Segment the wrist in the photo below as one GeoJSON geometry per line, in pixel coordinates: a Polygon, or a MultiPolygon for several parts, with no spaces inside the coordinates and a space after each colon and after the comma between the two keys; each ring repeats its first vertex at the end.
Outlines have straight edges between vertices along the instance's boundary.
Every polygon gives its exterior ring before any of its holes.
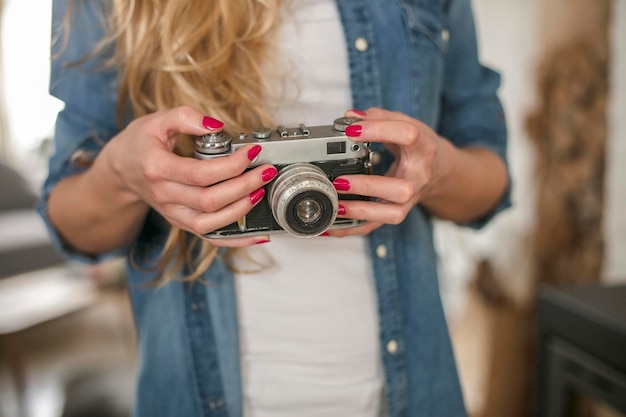
{"type": "Polygon", "coordinates": [[[443,137],[437,136],[435,140],[436,142],[436,154],[433,162],[432,175],[430,180],[422,195],[421,202],[426,205],[431,201],[436,201],[447,194],[454,182],[454,167],[457,165],[455,161],[459,158],[459,149],[443,137]]]}
{"type": "Polygon", "coordinates": [[[121,159],[115,157],[115,153],[111,151],[115,144],[111,141],[97,157],[93,166],[88,172],[92,186],[99,190],[108,198],[111,204],[121,206],[141,204],[143,201],[140,195],[133,190],[125,179],[124,172],[121,159]]]}

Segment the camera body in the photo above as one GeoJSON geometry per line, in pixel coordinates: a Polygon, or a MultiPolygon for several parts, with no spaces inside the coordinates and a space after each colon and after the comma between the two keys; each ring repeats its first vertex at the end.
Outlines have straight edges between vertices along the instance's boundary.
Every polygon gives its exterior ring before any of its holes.
{"type": "Polygon", "coordinates": [[[204,235],[210,238],[230,238],[287,232],[297,237],[308,237],[317,236],[329,229],[356,227],[364,222],[357,220],[337,218],[338,205],[340,200],[369,200],[369,197],[354,195],[338,195],[332,183],[334,179],[342,175],[371,173],[370,151],[368,144],[353,141],[344,134],[346,127],[360,119],[348,118],[338,118],[332,125],[308,127],[301,124],[296,129],[279,126],[274,130],[267,128],[259,128],[249,133],[244,133],[231,137],[223,133],[212,133],[196,138],[195,158],[206,160],[230,155],[240,147],[251,144],[260,144],[263,148],[261,153],[251,164],[249,169],[267,163],[272,164],[278,169],[278,175],[269,183],[265,185],[266,195],[247,215],[236,222],[204,235]]]}

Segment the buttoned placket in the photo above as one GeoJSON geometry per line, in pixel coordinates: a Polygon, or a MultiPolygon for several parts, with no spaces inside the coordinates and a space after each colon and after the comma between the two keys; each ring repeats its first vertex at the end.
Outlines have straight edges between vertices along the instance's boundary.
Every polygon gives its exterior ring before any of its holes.
{"type": "MultiPolygon", "coordinates": [[[[383,226],[368,235],[378,300],[381,353],[385,380],[385,410],[388,417],[401,416],[407,409],[407,369],[401,346],[402,316],[400,302],[398,271],[392,255],[393,234],[389,227],[383,226]]],[[[349,57],[351,73],[351,88],[355,107],[364,109],[374,106],[383,107],[383,93],[380,86],[380,70],[377,64],[375,37],[368,10],[362,0],[344,1],[337,2],[349,49],[349,57]]],[[[374,173],[381,175],[388,169],[381,161],[380,154],[387,151],[381,143],[373,143],[372,147],[374,158],[374,173]]]]}
{"type": "Polygon", "coordinates": [[[190,335],[190,347],[195,380],[195,384],[197,385],[203,413],[206,417],[227,417],[228,413],[225,406],[222,380],[218,361],[219,357],[216,346],[214,329],[212,323],[211,317],[206,304],[206,284],[198,282],[193,282],[181,287],[187,304],[186,318],[190,335]]]}

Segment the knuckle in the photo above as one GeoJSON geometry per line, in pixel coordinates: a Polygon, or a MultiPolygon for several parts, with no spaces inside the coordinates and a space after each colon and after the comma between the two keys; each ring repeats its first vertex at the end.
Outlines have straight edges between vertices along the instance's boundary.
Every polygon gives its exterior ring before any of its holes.
{"type": "Polygon", "coordinates": [[[220,208],[217,199],[211,193],[206,192],[200,193],[199,198],[199,206],[203,211],[208,212],[215,212],[220,208]]]}
{"type": "Polygon", "coordinates": [[[196,112],[192,107],[187,105],[182,105],[184,106],[181,106],[176,109],[178,118],[181,120],[188,120],[188,119],[193,117],[196,113],[196,112]]]}
{"type": "Polygon", "coordinates": [[[370,107],[368,108],[364,108],[363,110],[370,116],[375,114],[379,109],[378,107],[370,107]]]}
{"type": "Polygon", "coordinates": [[[140,165],[140,171],[142,176],[149,182],[154,182],[158,181],[161,177],[161,173],[159,167],[155,164],[150,163],[144,160],[140,165]]]}
{"type": "Polygon", "coordinates": [[[257,189],[263,185],[262,177],[263,169],[262,167],[259,171],[253,173],[251,172],[245,173],[240,177],[244,182],[244,186],[248,189],[257,189]]]}
{"type": "Polygon", "coordinates": [[[389,223],[395,225],[397,225],[403,222],[406,216],[406,214],[401,206],[395,206],[391,211],[389,218],[389,223]]]}
{"type": "MultiPolygon", "coordinates": [[[[226,158],[230,159],[229,160],[227,165],[223,168],[228,171],[234,177],[242,174],[248,171],[252,171],[253,168],[250,168],[251,161],[247,158],[245,151],[240,153],[234,153],[226,158]]],[[[261,169],[261,167],[256,167],[256,169],[261,169]]]]}
{"type": "Polygon", "coordinates": [[[205,234],[209,232],[206,228],[202,219],[200,215],[191,220],[189,224],[188,225],[188,230],[192,233],[199,235],[201,235],[205,234]]]}
{"type": "Polygon", "coordinates": [[[407,202],[408,201],[414,196],[415,192],[415,190],[412,183],[408,181],[402,181],[399,188],[397,192],[398,199],[403,203],[407,202]]]}
{"type": "Polygon", "coordinates": [[[390,114],[396,119],[402,119],[404,116],[405,115],[401,112],[399,111],[390,112],[392,113],[390,114]]]}
{"type": "Polygon", "coordinates": [[[223,172],[227,173],[229,178],[237,176],[242,174],[249,166],[250,162],[244,152],[236,152],[222,159],[226,162],[223,166],[223,172]]]}
{"type": "Polygon", "coordinates": [[[406,123],[406,133],[409,139],[409,145],[413,145],[419,142],[421,137],[421,132],[418,126],[412,123],[406,123]]]}
{"type": "Polygon", "coordinates": [[[368,234],[370,233],[378,227],[377,223],[370,222],[364,226],[363,233],[361,234],[368,234]]]}

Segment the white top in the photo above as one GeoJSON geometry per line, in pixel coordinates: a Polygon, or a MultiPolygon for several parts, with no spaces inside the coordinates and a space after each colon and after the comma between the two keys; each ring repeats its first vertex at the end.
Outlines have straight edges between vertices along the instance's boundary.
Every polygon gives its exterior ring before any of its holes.
{"type": "MultiPolygon", "coordinates": [[[[253,259],[263,262],[271,256],[275,265],[253,274],[236,274],[238,300],[244,408],[244,417],[318,416],[366,417],[379,415],[383,383],[379,347],[377,306],[370,261],[367,255],[367,243],[364,237],[349,237],[341,239],[322,237],[303,239],[282,234],[272,235],[270,243],[249,248],[248,252],[253,259]]],[[[289,127],[304,123],[311,126],[330,124],[351,106],[348,64],[338,12],[333,0],[295,0],[279,34],[281,56],[289,61],[295,84],[288,85],[285,102],[277,113],[277,122],[289,127]]],[[[241,258],[236,265],[245,269],[253,266],[241,258]]]]}

